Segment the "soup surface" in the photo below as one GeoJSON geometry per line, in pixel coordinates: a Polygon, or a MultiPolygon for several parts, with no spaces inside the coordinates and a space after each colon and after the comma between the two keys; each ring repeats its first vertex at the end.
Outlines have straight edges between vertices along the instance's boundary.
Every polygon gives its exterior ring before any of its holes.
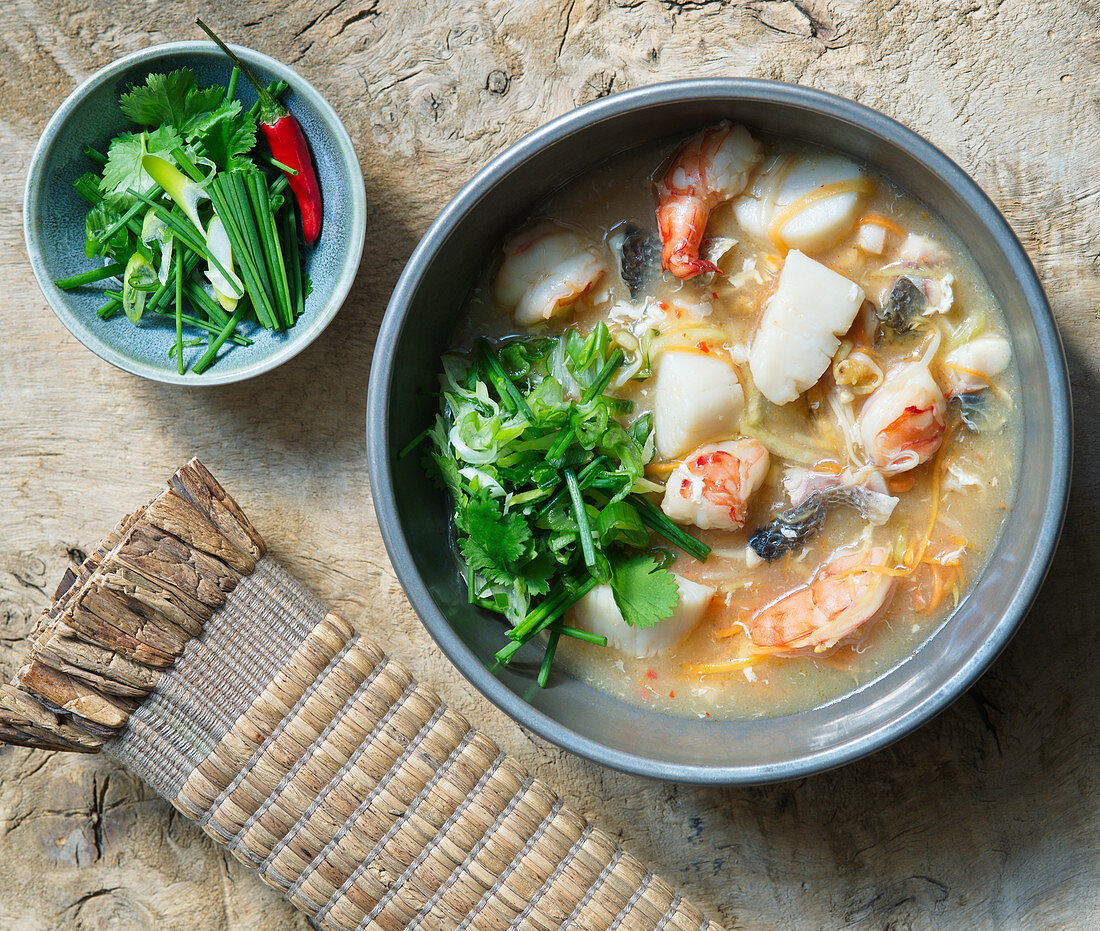
{"type": "Polygon", "coordinates": [[[927,209],[881,176],[825,150],[720,125],[690,139],[634,150],[581,176],[550,198],[487,265],[457,333],[455,351],[471,352],[481,337],[507,338],[606,326],[629,360],[608,390],[634,404],[623,425],[654,412],[656,449],[645,473],[652,502],[712,550],[703,562],[677,550],[673,563],[683,600],[699,607],[638,637],[627,631],[613,599],[591,592],[568,615],[570,624],[609,637],[606,648],[563,636],[556,655],[566,670],[610,694],[675,715],[730,719],[797,712],[849,692],[901,662],[949,617],[983,569],[1013,501],[1021,437],[1017,376],[1003,317],[976,265],[957,238],[927,209]]]}

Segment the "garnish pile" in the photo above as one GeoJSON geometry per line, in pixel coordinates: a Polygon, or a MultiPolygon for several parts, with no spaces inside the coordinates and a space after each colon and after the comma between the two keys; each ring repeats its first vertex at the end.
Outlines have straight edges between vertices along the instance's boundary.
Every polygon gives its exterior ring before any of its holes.
{"type": "Polygon", "coordinates": [[[311,285],[303,270],[304,247],[300,241],[298,209],[286,192],[289,179],[314,172],[310,162],[289,166],[268,156],[257,147],[257,125],[269,118],[260,108],[281,107],[275,100],[287,88],[283,81],[260,90],[261,101],[247,111],[235,97],[240,70],[235,66],[228,87],[200,88],[191,70],[149,75],[144,85],[131,87],[120,99],[120,108],[140,129],[115,136],[105,154],[85,145],[84,153],[100,167],[76,180],[76,191],[91,204],[85,223],[85,256],[104,259],[104,266],[54,282],[64,290],[118,277],[122,288],[104,292],[108,299],[96,312],[104,320],[122,311],[134,324],[159,317],[175,319],[175,339],[167,354],[177,359],[179,372],[203,373],[216,359],[223,345],[249,345],[253,341],[242,331],[249,322],[275,332],[291,328],[302,313],[311,285]]]}
{"type": "Polygon", "coordinates": [[[464,562],[470,602],[503,615],[510,622],[509,643],[496,654],[498,661],[509,663],[523,645],[545,630],[550,634],[538,680],[545,687],[559,638],[562,634],[606,646],[606,640],[562,623],[564,612],[598,584],[608,584],[626,623],[644,629],[672,616],[679,597],[669,551],[653,547],[654,533],[703,561],[710,550],[671,522],[644,494],[663,490],[642,475],[654,452],[652,417],[647,413],[625,426],[619,421],[632,413],[632,402],[612,396],[607,389],[626,360],[602,323],[587,337],[570,328],[560,336],[507,340],[496,347],[482,339],[476,357],[444,356],[441,413],[427,435],[434,447],[429,456],[455,504],[454,530],[464,562]]]}

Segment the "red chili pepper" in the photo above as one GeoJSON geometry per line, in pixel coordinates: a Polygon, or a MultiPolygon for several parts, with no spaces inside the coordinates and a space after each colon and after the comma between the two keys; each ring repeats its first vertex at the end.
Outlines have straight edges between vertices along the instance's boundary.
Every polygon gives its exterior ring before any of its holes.
{"type": "Polygon", "coordinates": [[[260,103],[260,125],[274,158],[298,173],[285,172],[289,186],[296,196],[302,218],[303,236],[307,245],[315,242],[320,232],[323,212],[320,189],[306,139],[295,117],[258,81],[249,68],[198,18],[197,23],[204,31],[241,70],[256,90],[260,103]]]}
{"type": "Polygon", "coordinates": [[[289,185],[296,196],[301,213],[304,239],[307,244],[311,244],[318,238],[322,219],[321,193],[306,140],[298,122],[287,110],[283,115],[272,123],[263,117],[261,127],[275,159],[297,170],[297,175],[286,173],[289,185]]]}

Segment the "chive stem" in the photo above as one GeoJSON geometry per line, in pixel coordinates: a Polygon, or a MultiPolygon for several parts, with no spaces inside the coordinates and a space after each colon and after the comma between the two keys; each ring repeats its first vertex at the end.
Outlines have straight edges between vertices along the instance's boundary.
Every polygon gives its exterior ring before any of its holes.
{"type": "Polygon", "coordinates": [[[82,146],[82,151],[84,155],[101,166],[107,165],[107,156],[100,152],[90,145],[86,144],[82,146]]]}
{"type": "Polygon", "coordinates": [[[247,305],[243,302],[238,305],[235,312],[228,322],[220,331],[214,341],[210,343],[206,351],[193,368],[194,374],[202,374],[213,362],[218,352],[226,340],[235,329],[244,315],[247,305]]]}
{"type": "Polygon", "coordinates": [[[300,174],[297,170],[273,157],[263,153],[253,153],[254,156],[258,156],[261,160],[278,170],[294,176],[300,174]]]}
{"type": "MultiPolygon", "coordinates": [[[[583,489],[588,487],[596,479],[598,474],[608,461],[606,457],[601,455],[585,466],[577,475],[578,484],[583,489]]],[[[563,488],[556,493],[541,509],[536,516],[536,520],[546,517],[554,507],[558,505],[569,492],[567,488],[563,488]]]]}
{"type": "Polygon", "coordinates": [[[575,519],[577,523],[582,553],[586,565],[591,569],[596,569],[596,559],[588,517],[576,474],[573,469],[568,469],[564,473],[568,490],[572,501],[575,519]]]}
{"type": "Polygon", "coordinates": [[[194,182],[198,183],[203,181],[203,175],[195,163],[181,146],[177,146],[172,149],[172,156],[183,170],[194,182]]]}
{"type": "Polygon", "coordinates": [[[249,199],[243,173],[239,171],[232,171],[223,176],[223,189],[229,193],[231,203],[236,212],[240,236],[244,244],[245,257],[251,264],[257,288],[260,292],[267,312],[271,320],[271,329],[282,329],[278,303],[268,272],[255,215],[250,208],[249,199]]]}
{"type": "Polygon", "coordinates": [[[584,630],[557,622],[551,628],[551,630],[572,638],[600,646],[607,646],[607,638],[604,636],[596,635],[584,630]]]}
{"type": "Polygon", "coordinates": [[[399,451],[396,458],[399,460],[402,459],[410,453],[426,439],[431,434],[433,427],[427,427],[418,434],[405,446],[399,451]]]}
{"type": "MultiPolygon", "coordinates": [[[[134,219],[144,205],[139,201],[133,204],[122,216],[95,237],[90,244],[93,254],[98,254],[105,249],[111,238],[125,225],[130,227],[130,221],[134,219]]],[[[147,196],[152,197],[160,190],[159,186],[155,185],[147,191],[147,196]]],[[[136,234],[140,237],[142,228],[138,227],[136,234]]]]}
{"type": "Polygon", "coordinates": [[[234,64],[230,77],[223,102],[228,103],[234,99],[236,89],[241,73],[240,67],[234,64]]]}
{"type": "Polygon", "coordinates": [[[152,207],[157,216],[166,223],[187,247],[198,253],[221,272],[227,279],[231,280],[235,277],[232,272],[226,269],[207,246],[203,236],[189,219],[177,216],[150,198],[130,188],[130,193],[152,207]]]}
{"type": "Polygon", "coordinates": [[[549,680],[551,668],[560,637],[560,632],[556,630],[552,630],[550,634],[544,655],[537,678],[537,681],[540,688],[546,688],[549,680]]]}
{"type": "Polygon", "coordinates": [[[537,607],[533,609],[521,623],[507,633],[512,641],[495,655],[500,662],[508,662],[522,646],[535,635],[548,627],[585,595],[595,587],[598,582],[596,577],[586,573],[579,579],[573,579],[576,583],[575,588],[563,583],[555,593],[546,597],[537,607]]]}
{"type": "Polygon", "coordinates": [[[55,286],[62,290],[70,290],[81,286],[121,275],[125,271],[126,265],[122,263],[114,263],[65,278],[59,279],[54,282],[55,286]]]}
{"type": "Polygon", "coordinates": [[[688,534],[674,523],[661,511],[647,499],[636,493],[628,495],[630,501],[636,508],[644,524],[651,530],[688,553],[700,562],[705,561],[711,551],[709,547],[688,534]]]}
{"type": "MultiPolygon", "coordinates": [[[[171,297],[172,288],[166,280],[152,295],[149,299],[146,306],[146,312],[165,313],[164,309],[171,297]]],[[[197,267],[200,261],[200,256],[191,250],[183,254],[182,259],[184,264],[183,273],[187,280],[197,267]]]]}
{"type": "Polygon", "coordinates": [[[219,330],[228,320],[230,316],[213,297],[211,297],[199,282],[194,280],[187,280],[184,286],[187,298],[196,309],[204,312],[209,320],[214,324],[215,330],[219,330]]]}
{"type": "MultiPolygon", "coordinates": [[[[215,335],[221,332],[222,327],[195,317],[186,313],[181,314],[184,325],[195,327],[204,331],[215,335]]],[[[241,346],[246,346],[254,344],[252,340],[237,333],[231,333],[229,339],[233,344],[241,346]]],[[[167,315],[165,312],[157,312],[162,316],[167,315]]],[[[148,306],[145,312],[149,312],[148,306]]]]}
{"type": "Polygon", "coordinates": [[[268,329],[278,329],[277,322],[273,317],[274,312],[270,305],[267,292],[263,289],[250,247],[237,221],[238,215],[234,195],[233,187],[223,175],[214,178],[208,189],[214,202],[215,210],[221,219],[235,254],[240,265],[245,286],[251,298],[261,325],[268,329]]]}
{"type": "Polygon", "coordinates": [[[595,381],[587,388],[582,397],[582,404],[591,401],[603,393],[614,375],[625,359],[622,349],[616,348],[608,358],[606,362],[597,375],[595,381]]]}
{"type": "MultiPolygon", "coordinates": [[[[280,214],[280,221],[282,225],[285,242],[284,254],[289,258],[288,268],[290,275],[291,294],[294,305],[295,320],[304,313],[304,292],[297,229],[297,215],[292,201],[288,200],[284,209],[280,214]]],[[[273,197],[280,180],[285,184],[286,178],[281,175],[271,187],[273,197]]]]}
{"type": "Polygon", "coordinates": [[[183,322],[182,318],[183,310],[183,265],[182,258],[177,257],[175,264],[175,300],[176,348],[178,367],[178,374],[183,375],[185,371],[183,355],[183,322]]]}
{"type": "Polygon", "coordinates": [[[99,318],[106,320],[114,316],[122,307],[122,301],[120,297],[117,298],[112,294],[109,299],[97,309],[96,313],[99,318]]]}
{"type": "Polygon", "coordinates": [[[284,325],[288,328],[294,324],[294,312],[290,299],[286,270],[274,222],[265,176],[259,171],[249,172],[246,179],[248,191],[257,225],[261,250],[273,288],[273,295],[277,309],[281,312],[284,325]]]}

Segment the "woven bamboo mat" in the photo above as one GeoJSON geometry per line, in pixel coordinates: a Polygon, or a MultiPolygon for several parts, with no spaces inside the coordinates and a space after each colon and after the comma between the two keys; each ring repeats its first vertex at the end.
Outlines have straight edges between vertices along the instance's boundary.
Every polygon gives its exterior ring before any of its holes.
{"type": "Polygon", "coordinates": [[[190,461],[152,503],[124,519],[79,568],[67,574],[31,636],[27,659],[0,695],[0,740],[47,749],[108,753],[135,773],[325,929],[644,929],[648,931],[721,931],[610,836],[566,806],[560,798],[416,680],[408,670],[327,609],[278,566],[239,507],[197,460],[190,461]]]}

